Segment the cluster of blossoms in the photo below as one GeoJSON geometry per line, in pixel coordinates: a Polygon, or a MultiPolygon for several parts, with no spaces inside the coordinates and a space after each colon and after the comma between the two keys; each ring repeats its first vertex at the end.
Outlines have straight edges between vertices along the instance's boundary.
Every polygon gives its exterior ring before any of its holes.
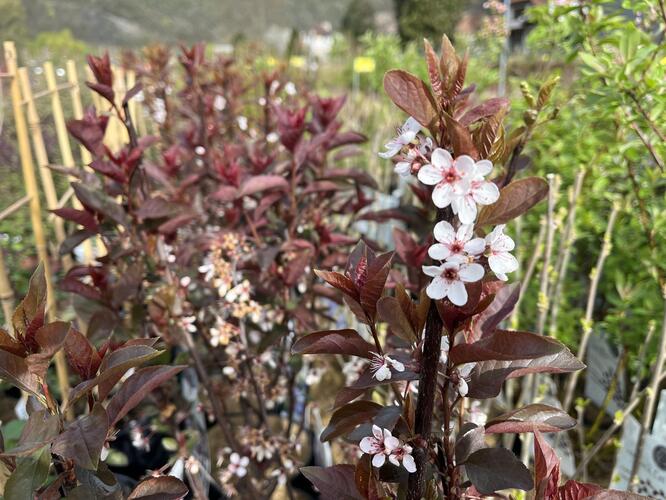
{"type": "Polygon", "coordinates": [[[440,261],[439,265],[423,266],[423,272],[434,279],[427,288],[428,297],[437,300],[447,298],[457,306],[465,306],[468,298],[464,283],[477,282],[485,276],[485,268],[479,261],[485,256],[489,267],[500,280],[507,280],[506,274],[518,269],[518,262],[510,252],[514,247],[514,241],[504,233],[504,225],[499,225],[483,239],[474,235],[474,226],[478,213],[478,206],[491,205],[499,199],[500,194],[497,185],[485,178],[491,173],[493,166],[489,160],[474,161],[470,156],[460,155],[454,159],[448,151],[442,148],[432,149],[432,141],[420,134],[421,126],[413,118],[409,118],[403,127],[399,129],[398,136],[385,145],[386,151],[379,155],[385,158],[392,158],[399,155],[395,171],[402,175],[414,175],[425,185],[433,186],[432,201],[439,209],[449,207],[460,223],[457,229],[447,221],[439,221],[434,228],[435,244],[430,247],[428,254],[433,260],[440,261]]]}
{"type": "Polygon", "coordinates": [[[379,468],[383,466],[387,458],[389,462],[397,466],[402,465],[410,473],[415,472],[416,468],[415,461],[411,454],[413,448],[406,444],[401,443],[399,439],[393,436],[391,432],[387,429],[382,429],[376,425],[372,425],[372,436],[368,436],[362,439],[359,445],[361,451],[372,456],[372,466],[379,468]]]}

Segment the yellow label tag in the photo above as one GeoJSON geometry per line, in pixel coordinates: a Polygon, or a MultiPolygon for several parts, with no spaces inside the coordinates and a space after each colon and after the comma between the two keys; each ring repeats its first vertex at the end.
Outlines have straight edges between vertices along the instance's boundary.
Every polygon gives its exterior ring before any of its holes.
{"type": "Polygon", "coordinates": [[[376,65],[374,58],[363,56],[354,58],[353,64],[353,71],[357,73],[370,73],[375,71],[376,65]]]}
{"type": "Polygon", "coordinates": [[[304,68],[306,64],[306,59],[302,56],[291,56],[291,57],[289,61],[290,65],[296,68],[304,68]]]}

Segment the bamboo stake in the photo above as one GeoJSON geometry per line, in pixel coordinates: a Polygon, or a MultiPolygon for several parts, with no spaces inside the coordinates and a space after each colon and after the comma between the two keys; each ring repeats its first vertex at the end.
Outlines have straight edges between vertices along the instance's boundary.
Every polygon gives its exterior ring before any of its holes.
{"type": "MultiPolygon", "coordinates": [[[[596,264],[590,274],[591,282],[586,307],[585,315],[582,321],[583,331],[577,356],[579,360],[584,360],[588,343],[593,330],[593,319],[594,305],[597,294],[597,290],[605,261],[610,252],[612,244],[612,234],[616,219],[620,209],[620,202],[614,202],[604,236],[601,250],[596,264]]],[[[563,411],[568,412],[573,399],[576,385],[580,372],[576,371],[570,375],[565,392],[565,396],[563,406],[563,411]]]]}
{"type": "MultiPolygon", "coordinates": [[[[47,291],[47,312],[49,321],[54,321],[56,313],[55,296],[49,258],[44,230],[41,217],[41,209],[37,183],[29,141],[27,125],[23,114],[21,94],[17,73],[17,61],[15,43],[7,40],[4,44],[5,63],[8,72],[11,77],[11,97],[22,170],[26,191],[30,197],[30,214],[37,252],[39,258],[43,264],[46,279],[47,291]]],[[[59,351],[55,356],[56,373],[63,400],[67,398],[69,390],[67,369],[63,352],[59,351]]]]}
{"type": "MultiPolygon", "coordinates": [[[[44,62],[44,72],[48,89],[50,93],[53,117],[61,155],[62,164],[67,167],[75,167],[75,161],[73,156],[65,121],[64,114],[59,94],[55,72],[51,61],[44,62]]],[[[84,261],[87,265],[93,261],[93,251],[91,242],[88,238],[83,244],[84,261]]],[[[72,203],[74,207],[80,210],[83,206],[75,196],[72,203]]]]}
{"type": "MultiPolygon", "coordinates": [[[[51,171],[48,167],[49,162],[40,121],[37,111],[31,87],[27,68],[23,67],[18,69],[18,75],[23,101],[26,105],[28,126],[32,137],[33,148],[48,209],[53,210],[57,208],[58,204],[58,197],[51,171]]],[[[65,240],[64,220],[56,216],[54,227],[56,239],[58,246],[65,240]]],[[[71,267],[71,262],[69,258],[64,258],[63,263],[66,268],[71,267]]]]}
{"type": "Polygon", "coordinates": [[[14,309],[15,301],[14,291],[11,286],[8,276],[2,248],[0,248],[0,302],[1,302],[4,319],[4,324],[9,327],[14,309]]]}
{"type": "MultiPolygon", "coordinates": [[[[72,103],[73,115],[75,119],[81,119],[83,116],[83,109],[76,65],[73,60],[68,60],[66,66],[68,82],[72,85],[70,92],[70,97],[72,103]]],[[[80,150],[81,160],[84,165],[88,165],[92,160],[91,154],[86,148],[81,145],[80,150]]]]}

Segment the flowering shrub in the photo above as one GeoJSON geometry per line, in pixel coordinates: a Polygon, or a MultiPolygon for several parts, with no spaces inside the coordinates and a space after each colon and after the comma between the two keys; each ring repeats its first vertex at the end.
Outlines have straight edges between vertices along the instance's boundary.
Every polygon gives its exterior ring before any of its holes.
{"type": "MultiPolygon", "coordinates": [[[[92,498],[100,494],[100,478],[104,478],[104,493],[119,496],[123,487],[110,472],[104,461],[117,429],[123,418],[154,390],[181,372],[185,366],[156,365],[139,368],[165,352],[154,348],[158,338],[131,339],[120,343],[107,341],[98,350],[72,324],[62,321],[45,323],[46,289],[44,270],[40,265],[31,279],[28,292],[16,309],[12,318],[13,334],[0,328],[0,370],[2,377],[28,396],[27,409],[29,416],[16,445],[7,450],[2,444],[2,465],[8,476],[4,485],[4,498],[33,498],[34,492],[44,499],[67,497],[92,498]],[[64,353],[69,367],[76,375],[79,383],[59,402],[47,376],[49,365],[57,353],[64,353]],[[75,419],[65,418],[77,409],[75,419]]],[[[161,494],[173,498],[183,498],[189,489],[177,478],[156,474],[141,481],[129,495],[129,499],[161,494]]]]}
{"type": "Polygon", "coordinates": [[[344,130],[337,117],[345,98],[322,98],[308,92],[298,96],[295,86],[277,74],[247,75],[231,59],[206,59],[203,45],[197,45],[178,56],[183,75],[174,75],[170,53],[156,46],[146,51],[145,58],[131,61],[142,82],[124,96],[115,96],[109,58],[88,58],[96,80],[88,85],[108,103],[109,114],[89,110],[84,118],[67,124],[70,131],[92,155],[91,172],[67,171],[80,179],[71,186],[84,209],[59,208],[56,214],[83,227],[72,234],[61,250],[67,252],[87,238],[96,237],[104,249],[94,264],[74,266],[63,279],[60,287],[95,303],[89,322],[89,337],[142,338],[149,335],[163,338],[179,361],[191,362],[182,396],[190,406],[169,418],[162,415],[143,421],[144,433],[158,427],[177,439],[178,449],[168,466],[185,471],[191,487],[203,498],[210,483],[224,494],[263,498],[297,472],[296,463],[308,459],[302,453],[305,387],[298,363],[290,362],[289,351],[295,332],[329,322],[328,312],[320,307],[318,297],[331,295],[329,290],[315,283],[310,269],[344,263],[343,249],[357,240],[341,232],[369,202],[366,192],[376,185],[367,174],[336,163],[355,154],[351,145],[364,141],[362,134],[344,130]],[[128,106],[133,97],[143,101],[154,117],[156,135],[139,137],[128,106]],[[110,116],[123,124],[129,142],[115,152],[102,143],[110,116]],[[212,459],[190,434],[205,442],[208,424],[218,426],[223,436],[212,459]],[[218,463],[219,471],[208,471],[210,462],[218,463]],[[186,433],[179,428],[188,421],[186,433]]]}
{"type": "MultiPolygon", "coordinates": [[[[545,197],[549,188],[544,180],[532,176],[513,180],[521,164],[520,155],[532,127],[521,127],[508,134],[502,125],[509,101],[496,98],[470,107],[473,86],[464,87],[467,58],[459,58],[445,36],[440,58],[426,41],[425,50],[431,86],[409,73],[397,69],[387,73],[383,85],[392,102],[411,116],[380,155],[395,160],[397,173],[406,178],[424,208],[391,210],[363,216],[377,220],[397,218],[411,222],[417,236],[395,229],[396,253],[377,254],[362,241],[353,251],[343,272],[317,270],[316,274],[339,292],[368,335],[353,329],[319,331],[300,338],[291,348],[294,354],[334,354],[367,359],[359,375],[337,394],[334,411],[320,439],[325,442],[342,435],[359,446],[347,450],[350,463],[326,468],[308,467],[301,469],[326,498],[474,498],[494,496],[504,489],[536,490],[536,499],[587,498],[601,491],[595,486],[571,481],[559,486],[559,462],[540,433],[565,431],[577,423],[562,410],[542,404],[530,404],[487,419],[471,401],[498,397],[506,380],[545,373],[568,373],[585,367],[564,345],[546,336],[499,328],[518,300],[519,287],[504,283],[517,267],[513,239],[505,233],[506,225],[545,197]],[[535,475],[509,450],[491,444],[499,434],[534,433],[535,475]]],[[[534,125],[547,104],[554,82],[543,85],[531,111],[524,116],[528,125],[534,125]]]]}

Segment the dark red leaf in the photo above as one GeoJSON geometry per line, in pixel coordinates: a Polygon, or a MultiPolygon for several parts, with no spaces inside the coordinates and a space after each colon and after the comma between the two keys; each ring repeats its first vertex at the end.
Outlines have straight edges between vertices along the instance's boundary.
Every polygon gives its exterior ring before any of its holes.
{"type": "Polygon", "coordinates": [[[109,418],[111,428],[132,409],[142,401],[149,393],[162,384],[173,377],[185,368],[185,366],[152,366],[137,370],[133,375],[126,380],[107,405],[107,411],[109,418]]]}
{"type": "Polygon", "coordinates": [[[330,467],[304,467],[300,468],[301,473],[320,491],[322,500],[364,500],[357,488],[355,482],[355,466],[347,464],[343,464],[330,467]]]}
{"type": "Polygon", "coordinates": [[[429,127],[437,117],[437,107],[434,99],[430,91],[425,83],[414,75],[402,70],[392,70],[387,72],[384,78],[384,88],[387,94],[397,106],[415,119],[425,127],[429,127]]]}
{"type": "Polygon", "coordinates": [[[74,371],[84,380],[86,380],[94,376],[101,362],[101,359],[93,345],[90,342],[83,334],[73,328],[67,337],[64,345],[64,349],[67,361],[74,371]]]}
{"type": "Polygon", "coordinates": [[[529,177],[512,182],[501,189],[498,201],[494,204],[485,206],[481,209],[477,223],[478,226],[482,226],[504,224],[512,220],[526,212],[540,201],[545,198],[548,192],[548,184],[544,179],[536,177],[529,177]]]}
{"type": "Polygon", "coordinates": [[[285,178],[277,175],[258,175],[260,176],[249,177],[241,186],[238,195],[238,197],[246,196],[273,189],[288,190],[289,184],[285,178]]]}
{"type": "Polygon", "coordinates": [[[486,425],[486,434],[501,433],[546,432],[557,432],[572,429],[576,424],[576,420],[560,409],[542,404],[531,404],[526,406],[501,415],[490,420],[486,425]]]}
{"type": "Polygon", "coordinates": [[[97,231],[98,225],[96,220],[93,214],[84,210],[79,210],[69,207],[65,207],[52,210],[53,213],[62,218],[76,223],[82,226],[89,231],[97,231]]]}
{"type": "Polygon", "coordinates": [[[179,500],[185,497],[189,492],[187,486],[180,480],[175,477],[169,476],[162,476],[158,477],[150,477],[140,482],[128,496],[128,500],[179,500]]]}
{"type": "Polygon", "coordinates": [[[320,437],[321,442],[325,442],[350,432],[362,423],[369,422],[374,418],[383,407],[379,404],[372,401],[362,400],[350,403],[335,410],[327,426],[322,433],[320,437]]]}
{"type": "Polygon", "coordinates": [[[483,448],[471,454],[464,463],[467,474],[470,480],[480,493],[489,495],[499,490],[514,488],[528,491],[533,488],[533,480],[528,469],[510,450],[502,448],[483,448]]]}
{"type": "Polygon", "coordinates": [[[100,456],[109,428],[107,412],[101,404],[96,404],[89,414],[78,418],[69,424],[63,433],[56,438],[52,446],[52,452],[64,458],[72,460],[83,469],[96,470],[98,465],[100,456]]]}
{"type": "Polygon", "coordinates": [[[376,350],[376,347],[366,341],[359,335],[357,331],[350,329],[345,329],[341,330],[331,330],[312,333],[298,339],[293,345],[291,350],[292,354],[340,354],[357,356],[369,359],[373,358],[371,352],[376,350]]]}

